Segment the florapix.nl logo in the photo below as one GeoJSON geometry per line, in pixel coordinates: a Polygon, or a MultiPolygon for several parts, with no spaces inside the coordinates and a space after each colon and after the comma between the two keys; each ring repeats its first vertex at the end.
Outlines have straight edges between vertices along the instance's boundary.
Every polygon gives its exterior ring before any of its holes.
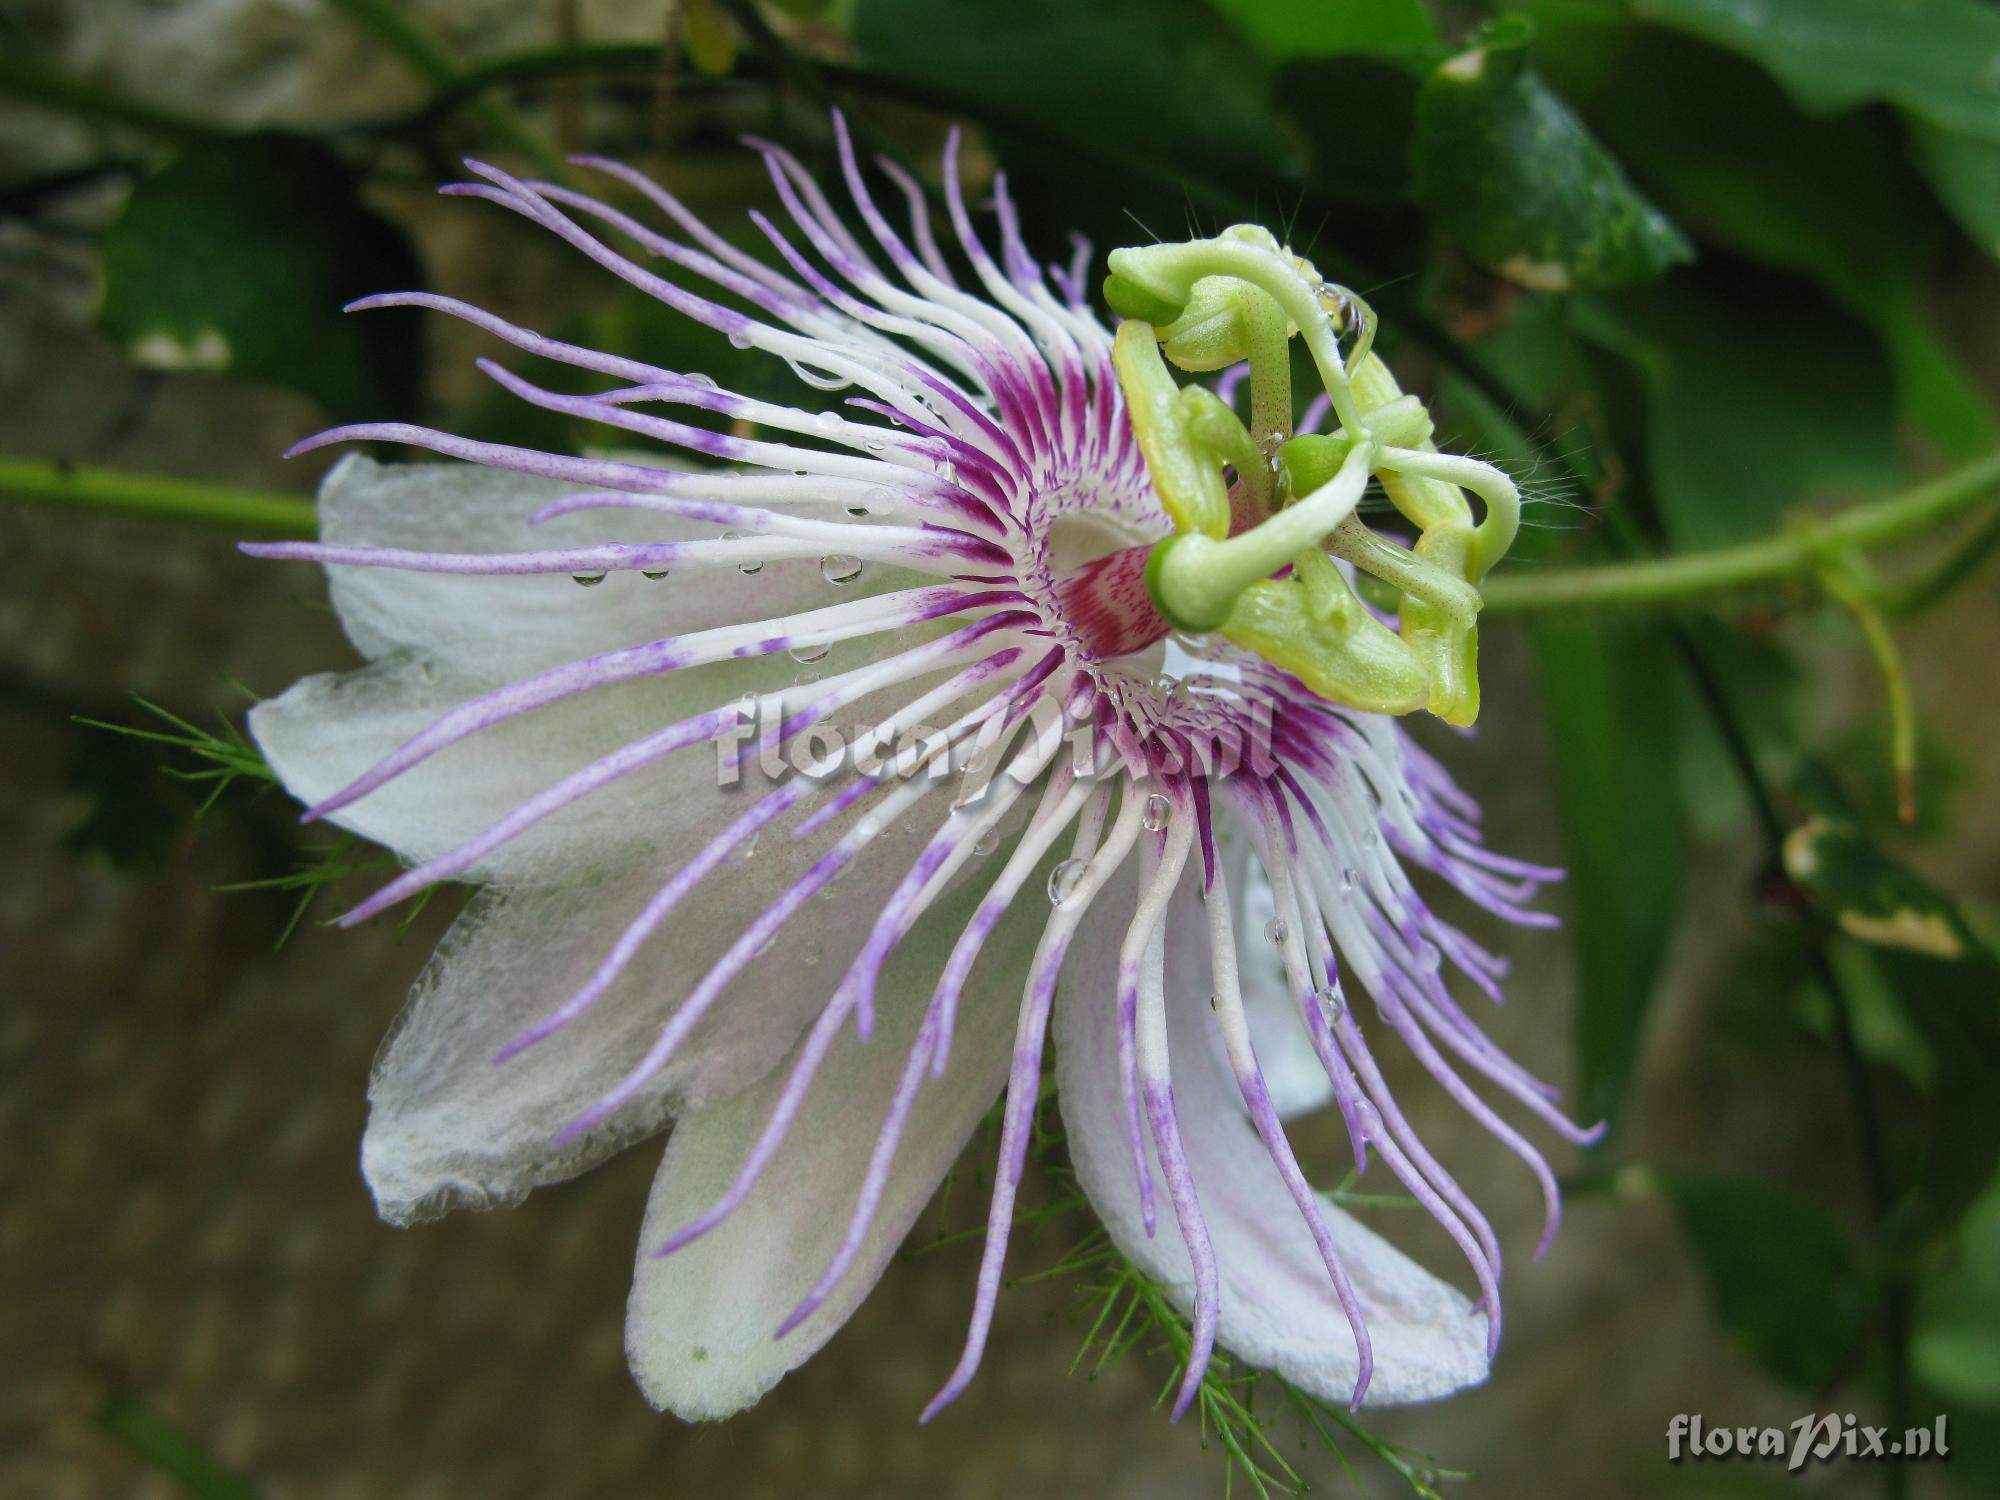
{"type": "Polygon", "coordinates": [[[1889,1428],[1861,1423],[1854,1414],[1808,1414],[1785,1426],[1728,1426],[1707,1424],[1700,1414],[1676,1414],[1666,1428],[1668,1462],[1744,1459],[1781,1459],[1790,1472],[1801,1472],[1809,1463],[1839,1460],[1906,1460],[1948,1457],[1947,1415],[1939,1414],[1927,1425],[1910,1427],[1898,1433],[1889,1428]]]}

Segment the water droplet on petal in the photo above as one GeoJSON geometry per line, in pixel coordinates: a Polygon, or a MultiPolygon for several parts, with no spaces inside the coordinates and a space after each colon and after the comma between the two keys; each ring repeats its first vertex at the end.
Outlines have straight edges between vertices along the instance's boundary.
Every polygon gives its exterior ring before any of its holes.
{"type": "Polygon", "coordinates": [[[973,854],[980,856],[990,855],[998,845],[999,837],[997,825],[992,825],[982,830],[973,843],[972,850],[973,854]]]}
{"type": "Polygon", "coordinates": [[[789,648],[789,655],[796,661],[802,663],[811,663],[820,661],[826,658],[830,652],[830,643],[822,642],[799,644],[789,648]]]}
{"type": "Polygon", "coordinates": [[[578,573],[572,575],[573,583],[583,587],[594,587],[602,583],[608,575],[604,572],[596,572],[594,573],[578,573]]]}
{"type": "Polygon", "coordinates": [[[1339,890],[1343,896],[1351,896],[1357,883],[1357,873],[1350,867],[1342,870],[1339,880],[1339,890]]]}
{"type": "Polygon", "coordinates": [[[880,454],[886,451],[888,445],[885,440],[874,438],[864,440],[863,446],[866,451],[873,454],[880,454]]]}
{"type": "Polygon", "coordinates": [[[1419,968],[1425,972],[1437,972],[1441,966],[1442,956],[1437,946],[1429,941],[1424,941],[1418,946],[1415,957],[1419,968]]]}
{"type": "Polygon", "coordinates": [[[1047,882],[1048,895],[1052,905],[1062,907],[1074,893],[1082,878],[1086,867],[1086,860],[1072,858],[1063,861],[1053,868],[1047,882]]]}
{"type": "Polygon", "coordinates": [[[839,413],[829,410],[820,412],[815,418],[815,426],[823,432],[832,433],[839,431],[842,425],[842,419],[839,413]]]}
{"type": "Polygon", "coordinates": [[[1321,1013],[1330,1026],[1338,1023],[1345,1011],[1345,999],[1337,985],[1328,985],[1319,990],[1316,997],[1321,1013]]]}
{"type": "Polygon", "coordinates": [[[735,349],[746,350],[752,347],[753,339],[747,330],[739,328],[729,334],[729,342],[735,349]]]}
{"type": "Polygon", "coordinates": [[[670,569],[665,568],[653,570],[642,570],[642,577],[651,581],[659,581],[668,577],[670,569]]]}
{"type": "Polygon", "coordinates": [[[823,955],[821,946],[816,940],[808,940],[803,946],[800,956],[800,961],[803,966],[810,967],[815,966],[820,962],[823,955]]]}
{"type": "Polygon", "coordinates": [[[1159,832],[1167,828],[1172,819],[1173,807],[1171,801],[1164,795],[1156,793],[1148,796],[1143,811],[1142,823],[1145,829],[1152,832],[1159,832]]]}
{"type": "Polygon", "coordinates": [[[820,564],[821,573],[827,582],[834,584],[848,584],[858,578],[863,570],[862,559],[849,554],[832,554],[822,558],[820,564]]]}
{"type": "Polygon", "coordinates": [[[1364,836],[1363,842],[1366,847],[1370,849],[1377,847],[1380,841],[1379,834],[1371,828],[1364,836]]]}
{"type": "Polygon", "coordinates": [[[1218,1009],[1218,998],[1216,994],[1212,993],[1208,997],[1208,1005],[1212,1012],[1218,1009]]]}
{"type": "Polygon", "coordinates": [[[796,686],[808,686],[820,681],[821,675],[817,670],[808,669],[797,674],[794,680],[796,686]]]}
{"type": "MultiPolygon", "coordinates": [[[[746,575],[754,575],[762,570],[764,564],[762,560],[745,561],[738,564],[739,571],[746,575]]],[[[731,530],[723,533],[721,540],[726,541],[735,541],[743,539],[744,534],[738,531],[731,530]]]]}
{"type": "Polygon", "coordinates": [[[717,381],[711,376],[705,373],[695,372],[685,376],[689,383],[702,388],[711,390],[718,389],[717,381]]]}
{"type": "Polygon", "coordinates": [[[1283,918],[1275,917],[1265,924],[1264,934],[1265,940],[1275,945],[1282,946],[1289,936],[1289,926],[1283,918]]]}
{"type": "Polygon", "coordinates": [[[758,837],[756,833],[751,833],[732,853],[731,858],[733,862],[741,863],[746,862],[753,858],[757,849],[758,837]]]}

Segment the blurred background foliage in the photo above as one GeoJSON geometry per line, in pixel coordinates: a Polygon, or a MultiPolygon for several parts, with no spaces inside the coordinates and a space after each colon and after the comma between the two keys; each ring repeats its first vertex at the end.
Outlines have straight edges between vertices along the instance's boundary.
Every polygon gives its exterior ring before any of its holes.
{"type": "MultiPolygon", "coordinates": [[[[296,46],[334,58],[393,58],[406,82],[344,108],[323,77],[313,109],[262,95],[190,98],[102,37],[164,24],[148,7],[0,6],[0,258],[81,257],[99,280],[96,322],[131,362],[170,381],[219,377],[289,387],[331,421],[395,416],[557,449],[587,441],[567,420],[474,387],[425,340],[456,338],[408,311],[343,317],[341,303],[371,290],[456,286],[444,252],[506,258],[529,230],[486,218],[474,244],[419,243],[409,202],[467,151],[564,181],[579,149],[630,159],[705,202],[766,198],[739,134],[770,135],[827,169],[829,106],[849,110],[865,143],[930,171],[947,121],[966,125],[965,164],[976,182],[1004,167],[1036,252],[1065,262],[1072,229],[1103,248],[1261,220],[1375,304],[1391,363],[1441,411],[1441,439],[1509,465],[1536,502],[1493,609],[1525,618],[1568,857],[1579,1113],[1615,1126],[1574,1175],[1572,1194],[1671,1202],[1722,1328],[1803,1410],[1853,1409],[1897,1429],[1948,1411],[1955,1451],[1938,1473],[1973,1494],[2000,1493],[2000,973],[1994,957],[1995,847],[1959,844],[1996,753],[1957,723],[1959,705],[1991,694],[1998,514],[1991,505],[1880,559],[1833,547],[1744,589],[1577,611],[1543,586],[1564,571],[1814,533],[1814,519],[1937,476],[1994,480],[2000,316],[2000,6],[1976,0],[1234,0],[662,0],[600,30],[587,5],[520,0],[503,26],[389,0],[296,0],[296,46]],[[1732,882],[1756,936],[1715,984],[1716,1048],[1751,1061],[1732,1075],[1744,1089],[1808,1049],[1840,1075],[1845,1187],[1783,1181],[1752,1162],[1638,1160],[1616,1126],[1647,1060],[1648,1015],[1697,870],[1732,882]],[[1945,893],[1914,872],[1944,848],[1960,888],[1945,893]],[[1917,633],[1930,655],[1908,671],[1896,643],[1917,633]]],[[[165,704],[179,720],[68,702],[15,680],[7,692],[49,714],[107,717],[157,738],[75,733],[76,853],[137,869],[184,857],[204,797],[249,830],[275,923],[366,856],[298,849],[270,800],[240,795],[259,769],[229,726],[240,702],[165,704]],[[194,786],[161,780],[163,754],[194,786]]],[[[610,280],[502,288],[502,301],[548,332],[803,405],[832,399],[610,280]]],[[[311,525],[297,501],[216,486],[217,473],[131,474],[43,452],[0,457],[0,490],[20,501],[103,506],[265,532],[311,525]]],[[[105,1426],[195,1494],[237,1492],[122,1392],[104,1407],[105,1426]]],[[[1911,1466],[1886,1465],[1846,1482],[1893,1495],[1916,1480],[1911,1466]]],[[[721,231],[766,254],[747,221],[718,215],[721,231]]]]}

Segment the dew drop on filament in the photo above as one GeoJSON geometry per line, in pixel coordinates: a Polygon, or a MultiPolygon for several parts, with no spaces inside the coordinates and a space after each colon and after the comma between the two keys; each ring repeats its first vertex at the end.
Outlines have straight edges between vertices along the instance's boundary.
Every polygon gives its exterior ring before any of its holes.
{"type": "Polygon", "coordinates": [[[1274,945],[1281,946],[1285,943],[1289,935],[1289,926],[1283,918],[1274,917],[1264,926],[1264,936],[1266,941],[1274,945]]]}
{"type": "Polygon", "coordinates": [[[818,642],[795,645],[789,648],[789,655],[796,661],[803,664],[818,662],[826,658],[830,652],[830,644],[826,642],[818,642]]]}
{"type": "Polygon", "coordinates": [[[838,585],[850,583],[860,576],[863,569],[862,559],[850,554],[832,554],[822,558],[820,564],[821,573],[827,582],[838,585]]]}
{"type": "Polygon", "coordinates": [[[593,573],[578,573],[572,575],[573,583],[583,587],[594,587],[604,582],[607,575],[603,571],[593,573]]]}
{"type": "MultiPolygon", "coordinates": [[[[762,570],[765,564],[761,559],[738,563],[739,571],[746,575],[754,575],[762,570]]],[[[734,541],[743,539],[743,533],[734,530],[724,532],[721,541],[734,541]]]]}
{"type": "Polygon", "coordinates": [[[820,412],[814,419],[816,427],[823,432],[832,433],[839,431],[842,425],[842,419],[838,413],[830,410],[820,412]]]}
{"type": "Polygon", "coordinates": [[[1321,1013],[1329,1025],[1337,1024],[1345,1012],[1345,1000],[1337,985],[1328,985],[1319,990],[1316,997],[1321,1013]]]}
{"type": "Polygon", "coordinates": [[[752,347],[753,341],[748,331],[740,328],[731,332],[728,336],[730,344],[738,350],[746,350],[752,347]]]}
{"type": "Polygon", "coordinates": [[[642,577],[651,581],[659,581],[669,577],[669,569],[661,568],[654,570],[642,570],[642,577]]]}
{"type": "Polygon", "coordinates": [[[1086,866],[1086,860],[1072,858],[1063,861],[1053,868],[1048,878],[1047,889],[1051,904],[1058,907],[1064,906],[1075,892],[1082,879],[1086,866]]]}
{"type": "Polygon", "coordinates": [[[998,845],[999,837],[997,824],[983,829],[973,843],[972,852],[978,856],[990,855],[998,845]]]}
{"type": "Polygon", "coordinates": [[[1146,831],[1157,832],[1165,830],[1171,821],[1173,809],[1170,799],[1164,795],[1156,793],[1148,796],[1143,811],[1142,823],[1146,831]]]}

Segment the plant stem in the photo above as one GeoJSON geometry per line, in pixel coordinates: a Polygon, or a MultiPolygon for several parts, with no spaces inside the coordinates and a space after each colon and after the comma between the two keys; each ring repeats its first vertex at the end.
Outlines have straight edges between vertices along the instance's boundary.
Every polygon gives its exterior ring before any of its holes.
{"type": "MultiPolygon", "coordinates": [[[[447,91],[455,89],[462,77],[459,62],[449,49],[404,5],[391,0],[325,0],[330,7],[340,11],[428,81],[447,91]]],[[[480,126],[497,140],[528,157],[538,169],[559,181],[567,181],[567,171],[559,156],[519,115],[499,101],[480,99],[468,106],[480,126]]]]}
{"type": "Polygon", "coordinates": [[[166,520],[197,522],[248,536],[308,539],[316,534],[316,511],[311,501],[296,496],[224,486],[200,481],[0,455],[0,497],[29,503],[106,510],[166,520]]]}
{"type": "MultiPolygon", "coordinates": [[[[1896,1205],[1896,1192],[1891,1174],[1879,1103],[1855,1034],[1850,999],[1828,951],[1824,932],[1814,936],[1814,962],[1828,998],[1836,1046],[1854,1118],[1864,1185],[1870,1202],[1873,1234],[1879,1244],[1896,1205]]],[[[1908,1426],[1910,1323],[1915,1290],[1908,1272],[1892,1263],[1882,1273],[1882,1323],[1886,1362],[1885,1383],[1886,1427],[1897,1436],[1908,1426]]],[[[1884,1500],[1901,1500],[1907,1489],[1907,1466],[1891,1462],[1883,1466],[1884,1500]]]]}
{"type": "Polygon", "coordinates": [[[1971,509],[2000,485],[2000,453],[1995,453],[1923,484],[1800,526],[1785,533],[1731,546],[1633,562],[1495,577],[1481,585],[1488,612],[1506,612],[1611,606],[1656,605],[1739,588],[1811,576],[1828,551],[1864,551],[1914,537],[1971,509]]]}

